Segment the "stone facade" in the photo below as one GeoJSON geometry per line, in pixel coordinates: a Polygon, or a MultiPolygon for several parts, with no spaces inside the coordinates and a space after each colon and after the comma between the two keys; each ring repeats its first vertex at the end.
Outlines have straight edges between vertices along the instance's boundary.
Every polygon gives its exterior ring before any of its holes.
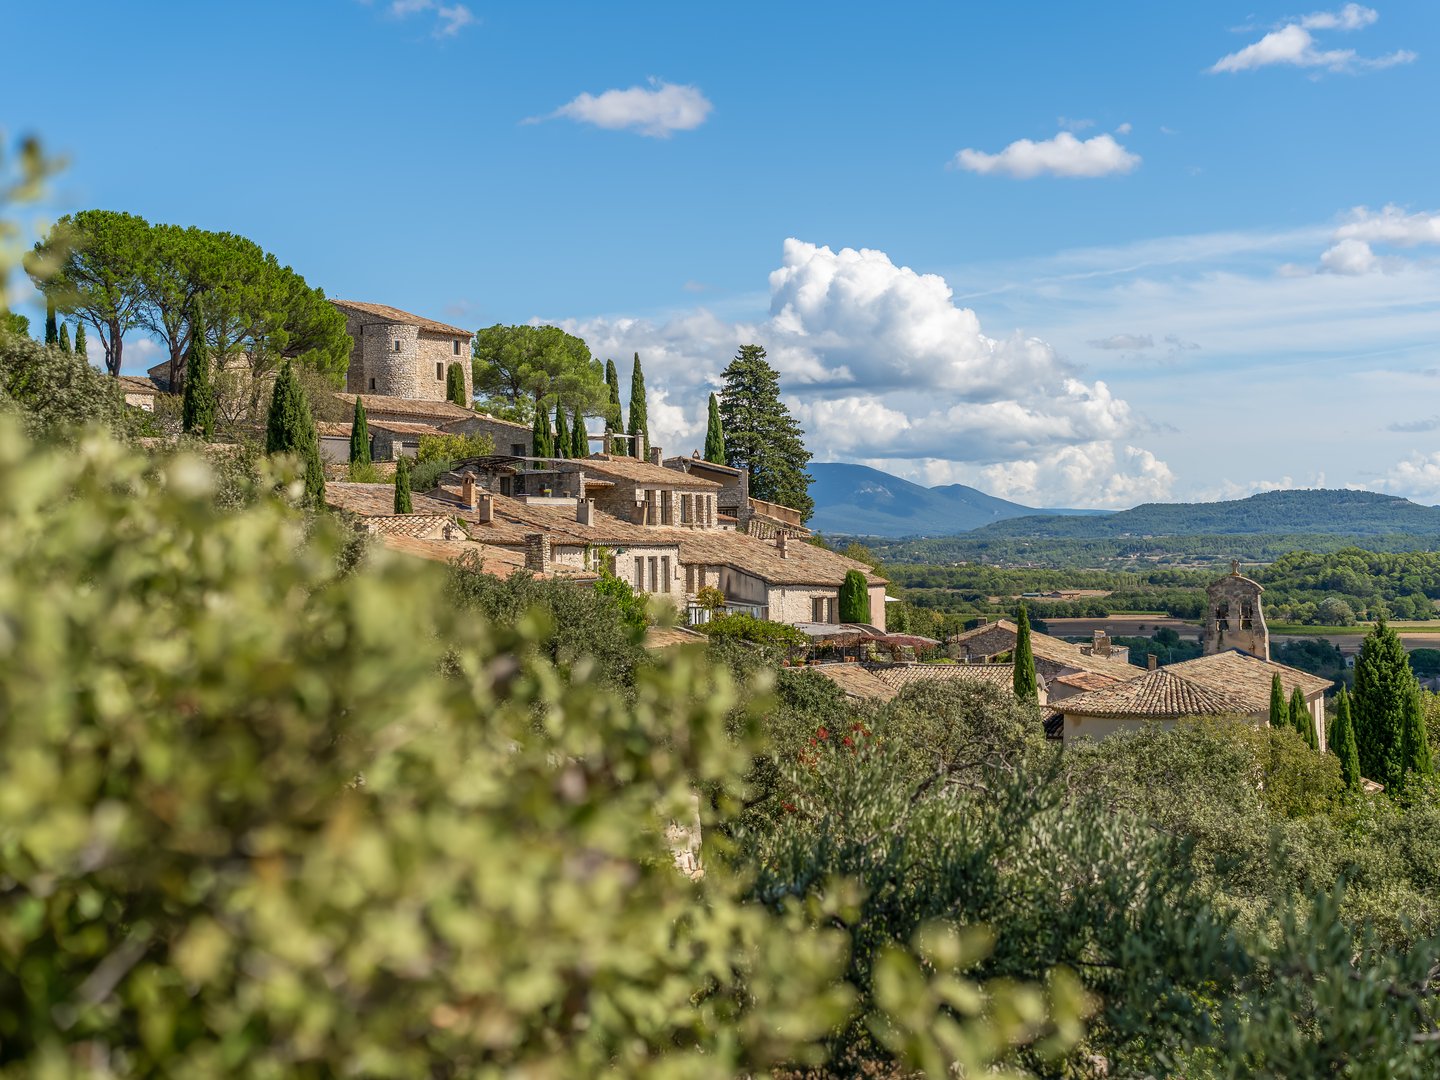
{"type": "Polygon", "coordinates": [[[353,342],[346,390],[351,393],[382,395],[415,400],[445,401],[448,367],[459,363],[464,376],[466,401],[471,400],[471,332],[382,305],[345,301],[331,301],[345,314],[347,330],[353,342]]]}
{"type": "Polygon", "coordinates": [[[530,455],[532,448],[532,432],[529,425],[503,420],[480,412],[473,416],[444,423],[442,428],[448,433],[468,435],[487,435],[492,441],[494,454],[523,457],[530,455]]]}
{"type": "Polygon", "coordinates": [[[1232,573],[1212,583],[1207,589],[1207,602],[1203,638],[1203,655],[1212,655],[1228,649],[1240,649],[1263,660],[1270,660],[1268,633],[1261,601],[1262,585],[1239,574],[1238,563],[1232,563],[1232,573]]]}

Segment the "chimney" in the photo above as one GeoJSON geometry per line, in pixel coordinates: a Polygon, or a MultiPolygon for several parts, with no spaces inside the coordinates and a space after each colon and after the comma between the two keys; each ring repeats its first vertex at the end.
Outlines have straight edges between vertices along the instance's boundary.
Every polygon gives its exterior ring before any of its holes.
{"type": "Polygon", "coordinates": [[[783,531],[778,531],[776,538],[776,545],[778,553],[781,558],[788,558],[787,541],[787,534],[783,531]]]}
{"type": "Polygon", "coordinates": [[[476,509],[477,503],[477,491],[476,478],[473,472],[468,471],[463,475],[462,486],[462,500],[466,507],[472,510],[476,509]]]}
{"type": "Polygon", "coordinates": [[[1147,669],[1154,672],[1158,666],[1158,656],[1152,652],[1147,655],[1147,669]]]}
{"type": "Polygon", "coordinates": [[[1110,644],[1107,633],[1103,630],[1094,630],[1092,634],[1092,653],[1095,655],[1108,658],[1111,654],[1110,644]]]}
{"type": "Polygon", "coordinates": [[[648,458],[650,464],[658,466],[662,464],[663,454],[662,448],[658,447],[650,447],[648,458]]]}
{"type": "Polygon", "coordinates": [[[576,511],[576,522],[582,525],[594,526],[594,499],[577,498],[576,511]]]}
{"type": "Polygon", "coordinates": [[[546,573],[550,570],[551,547],[548,535],[541,533],[525,534],[525,564],[528,569],[537,573],[546,573]]]}
{"type": "Polygon", "coordinates": [[[474,506],[479,524],[491,524],[493,520],[493,494],[482,491],[476,494],[474,506]]]}

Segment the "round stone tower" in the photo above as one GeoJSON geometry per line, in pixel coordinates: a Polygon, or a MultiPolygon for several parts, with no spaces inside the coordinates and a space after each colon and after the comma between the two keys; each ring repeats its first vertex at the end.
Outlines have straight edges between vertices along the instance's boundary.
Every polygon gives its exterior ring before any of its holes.
{"type": "Polygon", "coordinates": [[[1239,649],[1266,661],[1270,660],[1268,634],[1261,602],[1262,585],[1238,573],[1238,562],[1232,562],[1232,573],[1208,585],[1203,640],[1203,653],[1209,655],[1230,649],[1239,649]]]}

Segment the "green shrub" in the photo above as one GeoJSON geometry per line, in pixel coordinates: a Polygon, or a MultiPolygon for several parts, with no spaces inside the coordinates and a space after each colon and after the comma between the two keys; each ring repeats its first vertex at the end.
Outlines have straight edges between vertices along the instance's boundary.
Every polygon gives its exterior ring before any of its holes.
{"type": "Polygon", "coordinates": [[[420,463],[442,460],[457,461],[469,458],[490,456],[494,451],[493,440],[486,434],[444,434],[440,435],[424,435],[420,437],[417,459],[420,463]]]}

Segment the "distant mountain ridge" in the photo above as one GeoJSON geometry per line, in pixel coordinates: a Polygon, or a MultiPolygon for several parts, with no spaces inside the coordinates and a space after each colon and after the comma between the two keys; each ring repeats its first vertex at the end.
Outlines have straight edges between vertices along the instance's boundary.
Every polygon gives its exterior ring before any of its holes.
{"type": "Polygon", "coordinates": [[[1062,516],[1072,514],[1085,515],[1106,513],[1102,511],[1039,510],[992,496],[959,483],[930,489],[866,466],[846,463],[812,463],[807,470],[815,479],[808,490],[816,505],[809,525],[820,533],[892,538],[914,536],[948,536],[1027,515],[1062,516]]]}
{"type": "Polygon", "coordinates": [[[975,531],[974,540],[1007,538],[1098,539],[1157,536],[1256,535],[1271,533],[1302,533],[1357,536],[1400,534],[1440,534],[1440,507],[1424,506],[1400,497],[1347,489],[1305,489],[1264,492],[1245,499],[1203,503],[1151,503],[1100,517],[1075,517],[1047,514],[996,522],[975,531]]]}

